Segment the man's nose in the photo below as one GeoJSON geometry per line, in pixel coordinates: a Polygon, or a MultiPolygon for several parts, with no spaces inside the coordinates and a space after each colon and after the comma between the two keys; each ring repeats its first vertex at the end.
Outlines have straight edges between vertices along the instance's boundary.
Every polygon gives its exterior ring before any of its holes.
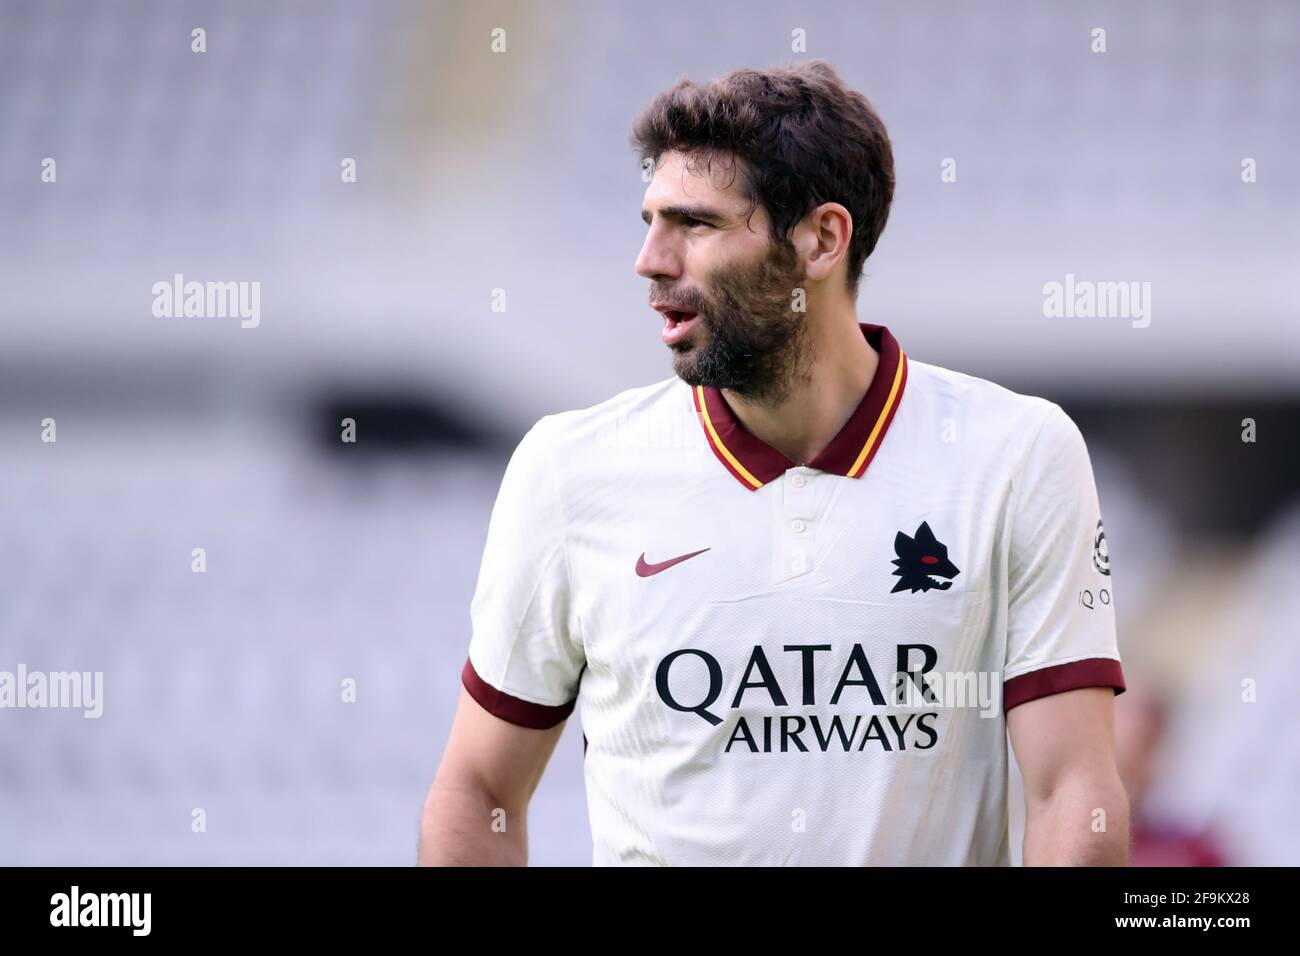
{"type": "Polygon", "coordinates": [[[680,278],[681,268],[680,256],[666,239],[662,231],[652,227],[647,235],[635,264],[635,270],[638,275],[651,280],[667,279],[674,280],[680,278]]]}

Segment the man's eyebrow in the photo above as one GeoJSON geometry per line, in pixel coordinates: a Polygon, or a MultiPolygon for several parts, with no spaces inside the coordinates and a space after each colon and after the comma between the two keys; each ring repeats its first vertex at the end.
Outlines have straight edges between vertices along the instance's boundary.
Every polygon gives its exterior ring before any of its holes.
{"type": "MultiPolygon", "coordinates": [[[[714,208],[706,205],[698,204],[664,206],[658,210],[658,215],[671,219],[696,219],[715,222],[724,221],[724,215],[714,208]]],[[[650,211],[643,208],[641,214],[643,220],[648,226],[652,220],[652,215],[650,211]]]]}

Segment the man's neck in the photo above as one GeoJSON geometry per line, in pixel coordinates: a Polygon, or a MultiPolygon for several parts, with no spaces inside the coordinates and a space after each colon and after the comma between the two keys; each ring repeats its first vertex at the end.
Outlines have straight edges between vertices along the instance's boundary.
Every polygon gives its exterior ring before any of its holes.
{"type": "Polygon", "coordinates": [[[845,425],[865,396],[878,366],[879,356],[866,340],[850,304],[847,311],[837,315],[823,315],[814,320],[811,312],[805,316],[813,358],[779,404],[754,404],[725,390],[723,394],[734,414],[745,429],[798,464],[804,464],[821,452],[845,425]]]}

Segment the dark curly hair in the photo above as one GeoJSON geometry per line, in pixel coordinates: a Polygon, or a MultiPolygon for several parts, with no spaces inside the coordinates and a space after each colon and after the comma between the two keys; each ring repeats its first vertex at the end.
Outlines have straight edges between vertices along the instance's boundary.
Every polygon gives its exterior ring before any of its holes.
{"type": "Polygon", "coordinates": [[[849,211],[854,225],[847,259],[850,293],[855,299],[864,263],[874,249],[886,223],[895,185],[892,147],[883,123],[865,96],[846,87],[833,67],[821,59],[790,67],[764,70],[739,69],[702,85],[684,78],[656,97],[634,123],[631,142],[643,160],[656,164],[665,152],[679,151],[692,161],[702,160],[710,169],[715,159],[735,159],[752,212],[760,204],[770,217],[772,241],[788,244],[793,227],[822,202],[839,202],[849,211]]]}

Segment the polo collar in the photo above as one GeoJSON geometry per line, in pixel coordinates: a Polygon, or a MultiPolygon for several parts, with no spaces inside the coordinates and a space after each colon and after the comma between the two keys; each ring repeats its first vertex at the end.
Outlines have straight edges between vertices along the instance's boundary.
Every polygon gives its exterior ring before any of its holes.
{"type": "MultiPolygon", "coordinates": [[[[878,367],[865,395],[851,417],[826,447],[805,465],[810,468],[851,478],[861,477],[877,451],[900,403],[907,379],[907,358],[886,326],[858,323],[863,335],[879,356],[878,367]]],[[[719,389],[696,385],[692,390],[696,412],[710,447],[723,466],[748,489],[755,490],[797,465],[782,453],[747,431],[735,417],[719,389]]]]}

